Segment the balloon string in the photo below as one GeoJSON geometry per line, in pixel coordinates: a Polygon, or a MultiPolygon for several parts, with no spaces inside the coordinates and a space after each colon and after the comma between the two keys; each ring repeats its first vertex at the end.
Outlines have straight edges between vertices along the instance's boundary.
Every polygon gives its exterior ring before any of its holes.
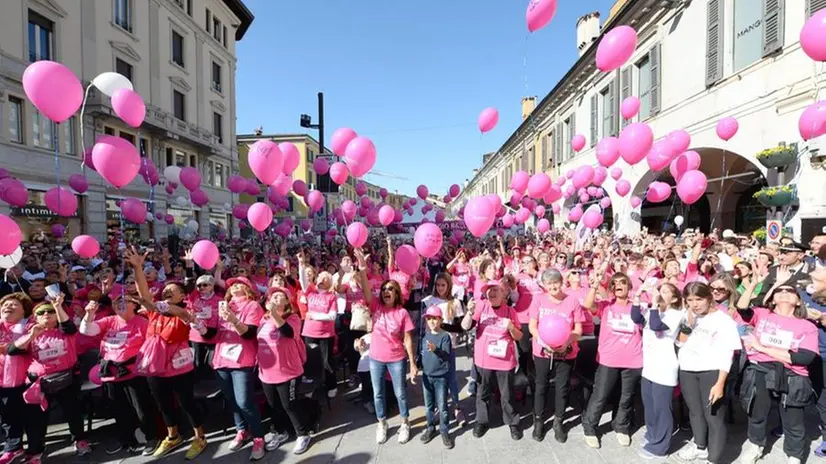
{"type": "Polygon", "coordinates": [[[727,170],[726,165],[726,159],[727,150],[724,147],[723,149],[722,171],[725,175],[721,178],[720,193],[718,197],[717,204],[712,219],[709,230],[713,231],[717,216],[720,210],[721,206],[722,198],[724,193],[723,190],[724,183],[729,174],[729,170],[727,170]]]}
{"type": "Polygon", "coordinates": [[[57,190],[57,198],[58,206],[57,204],[58,216],[62,215],[61,214],[61,196],[60,181],[59,142],[58,133],[59,135],[59,123],[53,123],[51,128],[52,132],[52,141],[54,148],[54,158],[55,174],[57,190]]]}
{"type": "MultiPolygon", "coordinates": [[[[125,232],[123,208],[123,201],[120,188],[116,189],[120,198],[121,196],[121,211],[119,217],[119,221],[120,233],[118,249],[121,250],[125,254],[126,245],[125,240],[125,232]]],[[[124,303],[125,297],[125,280],[126,264],[125,259],[121,259],[121,286],[120,290],[121,296],[121,309],[125,307],[124,303]]]]}
{"type": "Polygon", "coordinates": [[[86,162],[85,164],[86,153],[84,131],[84,118],[85,108],[87,101],[89,93],[92,87],[92,84],[89,84],[86,88],[83,101],[81,107],[79,119],[80,119],[80,139],[82,152],[81,167],[81,171],[85,178],[86,162]]]}

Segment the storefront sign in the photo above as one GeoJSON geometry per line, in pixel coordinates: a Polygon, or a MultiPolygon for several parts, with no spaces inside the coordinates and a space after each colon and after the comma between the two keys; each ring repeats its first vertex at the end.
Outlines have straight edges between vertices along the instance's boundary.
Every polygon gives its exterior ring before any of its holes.
{"type": "MultiPolygon", "coordinates": [[[[12,216],[36,218],[53,218],[57,217],[57,214],[51,211],[45,204],[44,198],[45,192],[39,191],[33,191],[29,190],[29,200],[28,204],[22,207],[11,207],[10,212],[12,216]]],[[[79,218],[80,206],[74,213],[70,218],[79,218]]]]}

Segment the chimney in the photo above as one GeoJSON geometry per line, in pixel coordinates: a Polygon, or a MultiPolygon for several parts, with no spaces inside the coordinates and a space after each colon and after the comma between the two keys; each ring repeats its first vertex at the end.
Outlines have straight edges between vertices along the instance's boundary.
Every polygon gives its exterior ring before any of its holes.
{"type": "Polygon", "coordinates": [[[596,40],[599,36],[601,31],[600,21],[599,20],[600,16],[599,12],[593,12],[583,16],[578,19],[576,24],[577,44],[579,52],[579,57],[583,56],[588,49],[596,40]]]}
{"type": "Polygon", "coordinates": [[[536,102],[537,96],[532,96],[530,97],[523,97],[521,102],[522,112],[522,119],[523,121],[527,119],[535,108],[536,106],[536,102]]]}

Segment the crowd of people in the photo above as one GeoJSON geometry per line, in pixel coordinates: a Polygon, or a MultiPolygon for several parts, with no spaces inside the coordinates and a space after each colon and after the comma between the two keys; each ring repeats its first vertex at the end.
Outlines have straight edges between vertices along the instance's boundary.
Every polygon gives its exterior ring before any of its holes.
{"type": "Polygon", "coordinates": [[[490,430],[490,409],[497,397],[512,440],[524,438],[516,400],[532,397],[531,438],[544,441],[547,428],[559,444],[569,439],[565,416],[573,390],[582,396],[581,421],[586,445],[600,448],[599,424],[604,412],[613,408],[612,427],[620,446],[630,446],[634,425],[646,427],[639,457],[649,460],[671,454],[676,413],[686,407],[694,440],[678,452],[682,460],[721,463],[734,408],[748,416],[747,441],[739,458],[744,464],[758,461],[766,445],[770,410],[778,408],[788,463],[802,463],[809,452],[803,410],[816,404],[825,440],[813,452],[826,458],[826,360],[826,234],[815,235],[805,247],[790,238],[764,245],[749,237],[687,230],[678,235],[644,233],[633,239],[602,232],[583,240],[567,229],[555,229],[545,234],[529,233],[476,239],[468,235],[459,247],[446,245],[411,274],[401,271],[393,257],[402,240],[374,233],[363,248],[353,249],[341,241],[319,243],[258,237],[219,243],[223,255],[213,270],[197,267],[185,243],[175,238],[150,246],[108,243],[97,258],[80,259],[63,242],[46,240],[25,244],[21,262],[7,270],[0,288],[0,414],[6,437],[0,464],[42,462],[50,410],[58,404],[78,456],[91,453],[79,395],[82,382],[92,379],[101,383],[117,432],[105,452],[161,457],[185,445],[181,425],[193,427],[185,458],[194,460],[207,446],[203,411],[194,394],[203,383],[216,384],[232,412],[236,433],[229,446],[236,452],[251,442],[250,460],[257,460],[295,438],[293,453],[306,453],[324,415],[320,404],[337,396],[339,388],[359,389],[364,408],[377,419],[376,443],[387,442],[389,409],[396,406],[402,423],[395,433],[400,444],[411,440],[408,389],[423,389],[427,425],[418,435],[425,444],[439,437],[444,447],[453,449],[456,427],[472,426],[472,437],[481,438],[490,430]],[[542,320],[552,315],[565,321],[568,338],[561,346],[548,346],[539,334],[542,320]],[[457,372],[457,347],[472,349],[473,363],[465,401],[457,372]],[[642,400],[644,424],[632,424],[638,391],[642,400]],[[548,397],[553,390],[553,419],[548,423],[548,397]],[[258,391],[266,398],[266,408],[255,402],[258,391]],[[189,424],[178,423],[181,411],[189,424]]]}

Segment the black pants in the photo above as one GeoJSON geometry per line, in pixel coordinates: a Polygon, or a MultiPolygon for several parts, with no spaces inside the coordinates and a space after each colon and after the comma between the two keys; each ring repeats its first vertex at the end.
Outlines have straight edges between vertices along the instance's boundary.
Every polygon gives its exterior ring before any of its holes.
{"type": "Polygon", "coordinates": [[[262,382],[263,390],[271,411],[271,421],[276,432],[281,433],[289,432],[291,424],[297,436],[307,436],[312,425],[311,411],[302,410],[301,403],[296,396],[296,389],[302,377],[298,377],[279,384],[269,384],[262,382]]]}
{"type": "Polygon", "coordinates": [[[360,379],[361,388],[360,393],[360,398],[363,403],[372,403],[374,400],[372,385],[372,383],[369,371],[364,372],[357,372],[360,379]]]}
{"type": "Polygon", "coordinates": [[[571,372],[574,364],[574,360],[553,360],[548,358],[534,357],[533,360],[536,373],[536,379],[534,395],[534,416],[542,419],[545,411],[547,401],[546,397],[551,375],[553,375],[555,388],[554,409],[554,414],[556,419],[562,420],[567,406],[571,372]]]}
{"type": "Polygon", "coordinates": [[[11,452],[19,450],[23,448],[23,435],[24,429],[29,436],[32,432],[29,421],[25,421],[27,410],[27,406],[23,399],[22,394],[29,386],[25,384],[17,387],[5,388],[0,388],[0,417],[2,417],[2,428],[6,437],[5,440],[4,452],[11,452]]]}
{"type": "Polygon", "coordinates": [[[149,389],[157,405],[163,419],[167,427],[178,427],[177,409],[175,402],[176,397],[180,406],[193,428],[197,428],[203,425],[202,415],[194,399],[194,392],[195,370],[173,377],[147,377],[149,389]]]}
{"type": "Polygon", "coordinates": [[[646,431],[645,436],[647,443],[644,449],[657,456],[667,456],[670,447],[674,424],[672,405],[674,387],[662,385],[642,377],[642,398],[644,409],[646,431]]]}
{"type": "MultiPolygon", "coordinates": [[[[50,405],[58,404],[63,412],[64,418],[68,423],[72,442],[85,439],[86,434],[83,425],[82,407],[79,400],[80,392],[80,381],[76,375],[72,384],[58,392],[45,395],[50,405]]],[[[40,454],[44,451],[48,420],[48,410],[44,412],[39,404],[33,405],[26,404],[26,418],[31,424],[31,432],[28,436],[28,454],[40,454]]]]}
{"type": "Polygon", "coordinates": [[[527,376],[528,381],[532,384],[535,377],[532,349],[532,338],[529,329],[529,324],[521,324],[522,337],[517,343],[517,347],[519,370],[520,374],[527,376]]]}
{"type": "Polygon", "coordinates": [[[481,368],[477,366],[477,371],[479,379],[479,384],[476,397],[476,422],[479,424],[489,425],[489,408],[493,393],[494,381],[498,385],[503,416],[503,420],[506,425],[513,426],[518,426],[520,419],[519,415],[515,413],[513,403],[513,385],[514,375],[513,371],[497,371],[481,368]]]}
{"type": "MultiPolygon", "coordinates": [[[[765,373],[755,371],[755,393],[749,416],[747,435],[750,442],[764,448],[766,443],[767,427],[767,422],[773,401],[777,402],[778,398],[773,397],[765,385],[765,373]]],[[[804,460],[807,453],[807,446],[804,409],[799,407],[791,407],[777,404],[783,430],[783,450],[787,456],[804,460]]]]}
{"type": "Polygon", "coordinates": [[[306,375],[314,380],[323,380],[323,384],[327,392],[328,391],[335,389],[337,385],[336,377],[334,367],[334,338],[320,338],[304,337],[305,345],[316,344],[318,348],[311,348],[307,345],[308,357],[313,355],[314,350],[316,356],[320,356],[321,360],[322,371],[312,373],[308,372],[306,375]]]}
{"type": "Polygon", "coordinates": [[[816,405],[820,420],[820,428],[822,436],[822,440],[826,443],[826,360],[822,360],[818,358],[809,367],[809,376],[812,381],[815,391],[819,393],[816,405]]]}
{"type": "Polygon", "coordinates": [[[103,384],[106,395],[115,420],[118,440],[123,444],[131,444],[135,441],[134,434],[135,426],[139,425],[141,429],[148,439],[157,439],[158,435],[155,406],[152,401],[151,394],[145,377],[135,377],[121,382],[107,382],[103,384]]]}
{"type": "Polygon", "coordinates": [[[689,417],[695,445],[701,449],[708,448],[709,456],[708,460],[712,463],[720,463],[727,439],[727,425],[726,414],[727,402],[724,397],[709,407],[708,401],[710,390],[716,383],[719,375],[719,371],[690,372],[681,370],[679,374],[681,393],[689,409],[689,417]]]}
{"type": "Polygon", "coordinates": [[[193,348],[194,356],[194,362],[197,380],[202,380],[208,378],[210,379],[214,377],[211,366],[214,354],[215,344],[204,343],[200,342],[190,342],[191,347],[193,348]]]}
{"type": "Polygon", "coordinates": [[[596,436],[599,423],[605,406],[616,384],[620,383],[620,395],[617,412],[612,424],[613,430],[617,433],[630,435],[634,398],[637,386],[641,377],[642,368],[612,368],[600,364],[597,369],[594,384],[594,390],[588,403],[586,411],[582,418],[583,429],[585,436],[596,436]]]}

